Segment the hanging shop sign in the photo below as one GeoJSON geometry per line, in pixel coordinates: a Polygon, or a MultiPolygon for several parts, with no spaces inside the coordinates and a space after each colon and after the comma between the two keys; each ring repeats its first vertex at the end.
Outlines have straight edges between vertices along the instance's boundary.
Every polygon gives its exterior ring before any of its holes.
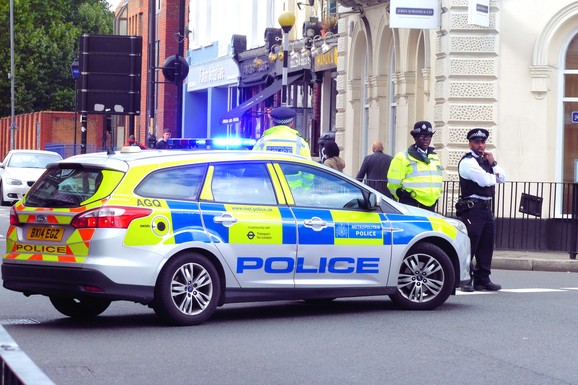
{"type": "Polygon", "coordinates": [[[314,70],[315,72],[326,70],[333,69],[337,67],[338,59],[338,54],[337,47],[333,47],[332,49],[325,53],[319,55],[315,57],[314,64],[314,70]]]}

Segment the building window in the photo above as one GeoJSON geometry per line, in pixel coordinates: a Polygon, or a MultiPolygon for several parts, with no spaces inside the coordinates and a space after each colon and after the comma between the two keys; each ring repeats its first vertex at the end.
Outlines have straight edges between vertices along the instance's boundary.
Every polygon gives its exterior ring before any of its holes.
{"type": "Polygon", "coordinates": [[[575,182],[575,176],[577,172],[575,169],[578,156],[578,34],[573,37],[566,50],[564,69],[564,86],[563,107],[564,119],[562,143],[562,181],[566,183],[571,183],[575,182]]]}

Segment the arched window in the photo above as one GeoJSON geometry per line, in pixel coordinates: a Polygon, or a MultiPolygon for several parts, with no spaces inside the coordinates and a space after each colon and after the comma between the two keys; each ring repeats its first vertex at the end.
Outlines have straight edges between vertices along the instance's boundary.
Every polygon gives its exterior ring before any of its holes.
{"type": "Polygon", "coordinates": [[[562,136],[562,154],[563,158],[562,163],[562,181],[568,183],[576,182],[578,177],[578,79],[578,34],[573,37],[568,46],[565,54],[564,71],[564,89],[563,100],[564,122],[562,136]]]}

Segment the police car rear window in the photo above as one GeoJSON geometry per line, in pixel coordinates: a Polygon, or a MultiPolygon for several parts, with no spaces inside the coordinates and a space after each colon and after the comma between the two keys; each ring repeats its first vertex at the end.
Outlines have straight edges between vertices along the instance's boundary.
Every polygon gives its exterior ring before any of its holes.
{"type": "MultiPolygon", "coordinates": [[[[52,207],[63,208],[76,207],[84,203],[92,198],[96,199],[94,195],[101,185],[103,178],[103,171],[98,169],[90,170],[79,168],[50,168],[44,173],[32,187],[27,196],[25,202],[26,206],[35,207],[52,207]]],[[[103,197],[109,194],[111,191],[102,193],[103,197]]],[[[115,184],[111,189],[117,185],[115,184]]]]}

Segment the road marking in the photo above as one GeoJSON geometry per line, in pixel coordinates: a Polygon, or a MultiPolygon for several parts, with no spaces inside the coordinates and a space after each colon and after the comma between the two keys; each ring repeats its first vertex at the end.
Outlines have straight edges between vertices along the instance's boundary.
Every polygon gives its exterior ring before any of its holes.
{"type": "Polygon", "coordinates": [[[533,293],[552,292],[561,292],[566,291],[562,289],[558,289],[538,288],[523,288],[521,289],[502,289],[501,291],[505,292],[520,293],[533,293]]]}
{"type": "Polygon", "coordinates": [[[32,319],[0,319],[0,325],[13,325],[32,324],[40,324],[40,321],[32,319]]]}
{"type": "Polygon", "coordinates": [[[517,293],[535,293],[558,292],[563,292],[571,290],[578,291],[578,288],[563,288],[559,289],[537,288],[522,288],[518,289],[502,289],[498,292],[494,291],[481,291],[467,292],[463,292],[458,289],[456,292],[457,295],[470,295],[491,294],[495,294],[500,292],[517,293]]]}

